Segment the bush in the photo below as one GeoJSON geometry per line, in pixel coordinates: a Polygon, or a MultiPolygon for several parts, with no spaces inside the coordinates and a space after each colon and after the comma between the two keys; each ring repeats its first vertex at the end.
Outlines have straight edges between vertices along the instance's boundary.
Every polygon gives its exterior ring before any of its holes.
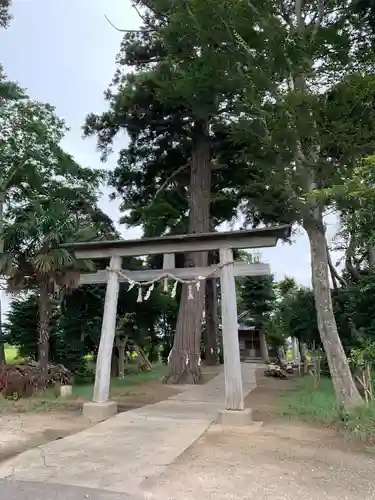
{"type": "Polygon", "coordinates": [[[163,363],[164,364],[168,364],[168,357],[170,352],[172,348],[172,346],[171,344],[167,342],[163,342],[161,349],[160,356],[163,363]]]}
{"type": "MultiPolygon", "coordinates": [[[[64,364],[73,374],[85,369],[85,356],[94,347],[90,342],[96,339],[98,344],[100,333],[100,321],[96,321],[92,324],[88,322],[84,313],[86,309],[85,296],[80,296],[81,291],[77,290],[65,299],[64,315],[61,314],[59,309],[54,309],[50,323],[49,354],[51,364],[64,364]],[[87,331],[91,334],[82,336],[82,331],[87,331]],[[69,303],[67,308],[65,302],[69,303]]],[[[6,342],[10,345],[16,347],[21,358],[37,359],[38,319],[39,315],[38,308],[38,300],[35,294],[31,294],[26,297],[17,298],[13,300],[7,317],[7,321],[4,325],[4,331],[6,342]]],[[[98,306],[93,308],[97,314],[98,306]]]]}
{"type": "Polygon", "coordinates": [[[74,383],[78,385],[83,385],[92,384],[95,380],[95,368],[94,366],[90,364],[85,360],[85,364],[81,365],[81,368],[74,373],[74,383]]]}
{"type": "Polygon", "coordinates": [[[5,365],[0,372],[0,394],[8,398],[11,397],[17,399],[31,396],[32,394],[45,388],[45,382],[39,369],[25,365],[5,365]]]}
{"type": "Polygon", "coordinates": [[[0,394],[8,398],[11,397],[17,399],[24,397],[29,397],[35,393],[43,390],[48,386],[53,386],[58,384],[63,385],[67,385],[71,383],[71,373],[62,365],[48,365],[48,377],[46,381],[43,377],[41,369],[38,363],[32,361],[29,363],[4,365],[0,370],[0,394]]]}

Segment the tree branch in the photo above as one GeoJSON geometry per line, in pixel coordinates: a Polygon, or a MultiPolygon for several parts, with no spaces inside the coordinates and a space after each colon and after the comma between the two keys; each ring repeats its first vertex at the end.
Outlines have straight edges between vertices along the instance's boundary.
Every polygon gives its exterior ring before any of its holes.
{"type": "Polygon", "coordinates": [[[283,0],[281,0],[280,3],[280,14],[282,18],[289,27],[293,27],[293,23],[290,15],[285,8],[283,0]]]}
{"type": "Polygon", "coordinates": [[[327,244],[327,254],[328,264],[330,271],[334,288],[337,288],[337,284],[335,287],[335,283],[338,281],[342,286],[346,287],[348,285],[347,284],[345,280],[337,271],[333,263],[331,258],[329,249],[327,244]]]}
{"type": "Polygon", "coordinates": [[[136,11],[136,12],[144,24],[152,31],[157,31],[157,28],[149,22],[147,18],[142,14],[135,3],[134,1],[132,4],[133,9],[136,11]]]}
{"type": "Polygon", "coordinates": [[[110,20],[106,14],[105,16],[104,16],[107,21],[116,31],[126,33],[146,33],[155,32],[158,30],[154,29],[121,29],[115,26],[110,20]]]}
{"type": "Polygon", "coordinates": [[[315,17],[314,27],[312,35],[312,41],[314,41],[318,31],[321,25],[324,15],[324,0],[318,0],[318,8],[317,13],[315,17]]]}
{"type": "Polygon", "coordinates": [[[297,25],[297,32],[301,34],[305,26],[304,24],[303,11],[303,0],[295,0],[295,13],[297,25]]]}
{"type": "Polygon", "coordinates": [[[136,12],[144,24],[147,25],[149,24],[146,19],[142,14],[135,3],[132,3],[132,6],[133,8],[136,12]]]}
{"type": "Polygon", "coordinates": [[[352,262],[352,258],[354,254],[355,244],[355,240],[353,234],[351,234],[349,240],[349,242],[346,254],[346,268],[350,275],[351,274],[354,279],[359,280],[360,278],[360,274],[358,270],[353,266],[352,262]]]}
{"type": "Polygon", "coordinates": [[[157,191],[154,197],[154,199],[166,188],[175,177],[189,167],[190,167],[190,162],[186,164],[185,164],[180,167],[170,175],[162,185],[157,191]]]}

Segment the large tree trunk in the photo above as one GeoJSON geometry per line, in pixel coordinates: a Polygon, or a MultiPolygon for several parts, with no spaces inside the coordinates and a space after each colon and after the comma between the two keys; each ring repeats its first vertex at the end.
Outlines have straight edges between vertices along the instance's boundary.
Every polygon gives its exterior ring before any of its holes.
{"type": "Polygon", "coordinates": [[[216,279],[211,279],[206,281],[205,313],[206,317],[205,346],[205,363],[208,365],[214,365],[218,364],[218,351],[217,347],[218,325],[218,321],[216,279]]]}
{"type": "MultiPolygon", "coordinates": [[[[200,349],[201,331],[205,292],[205,282],[201,281],[200,290],[193,289],[193,299],[189,299],[188,285],[183,285],[175,336],[172,350],[170,354],[168,375],[164,378],[164,383],[177,384],[194,384],[199,382],[200,376],[200,349]]],[[[193,137],[193,148],[189,190],[190,205],[189,224],[189,233],[204,233],[210,231],[210,213],[211,191],[210,144],[208,125],[208,121],[198,121],[195,126],[193,137]]],[[[207,252],[195,253],[186,254],[185,267],[207,266],[207,252]]]]}
{"type": "Polygon", "coordinates": [[[48,377],[49,344],[49,302],[48,283],[46,282],[41,284],[40,288],[39,303],[39,328],[38,351],[38,360],[41,368],[42,374],[44,381],[47,381],[48,377]]]}
{"type": "Polygon", "coordinates": [[[371,245],[369,248],[368,252],[369,254],[369,265],[370,269],[374,269],[375,265],[375,246],[371,245]]]}
{"type": "MultiPolygon", "coordinates": [[[[5,345],[3,336],[2,321],[2,298],[0,294],[0,366],[4,366],[6,362],[5,349],[5,345]]],[[[3,228],[3,215],[5,199],[5,194],[0,191],[0,233],[3,228]]],[[[4,253],[4,240],[0,235],[0,254],[4,253]]]]}
{"type": "Polygon", "coordinates": [[[305,224],[309,239],[311,251],[312,282],[314,293],[317,316],[318,327],[322,342],[326,353],[335,392],[340,405],[343,409],[348,410],[352,407],[362,404],[363,402],[354,382],[349,366],[338,332],[333,310],[329,282],[329,275],[327,253],[327,245],[321,213],[314,221],[305,224]]]}

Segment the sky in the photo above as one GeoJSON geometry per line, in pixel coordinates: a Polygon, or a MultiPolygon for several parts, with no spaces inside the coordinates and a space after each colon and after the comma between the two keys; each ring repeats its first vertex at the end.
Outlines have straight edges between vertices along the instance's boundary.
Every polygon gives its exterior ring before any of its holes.
{"type": "MultiPolygon", "coordinates": [[[[116,26],[128,29],[138,28],[139,18],[128,0],[13,0],[12,14],[14,18],[8,30],[0,32],[0,60],[9,78],[18,81],[28,92],[31,98],[54,105],[59,117],[64,118],[70,129],[62,145],[81,165],[104,168],[96,148],[95,139],[82,139],[82,126],[88,113],[105,111],[106,105],[103,94],[111,80],[115,70],[115,58],[119,48],[122,34],[114,29],[105,18],[106,15],[116,26]]],[[[291,245],[279,243],[277,248],[261,250],[262,260],[269,263],[277,281],[286,276],[292,276],[302,285],[311,286],[309,244],[306,235],[301,229],[291,245]]],[[[117,222],[119,218],[118,201],[109,201],[109,191],[104,188],[100,203],[102,209],[117,222]]],[[[139,228],[126,229],[121,227],[122,236],[129,239],[142,236],[139,228]]],[[[329,237],[335,233],[335,217],[327,219],[329,237]]],[[[112,154],[104,167],[111,170],[116,163],[116,154],[112,154]]],[[[116,142],[117,149],[126,146],[126,137],[122,136],[116,142]]],[[[3,296],[3,310],[7,308],[8,299],[3,296]]]]}

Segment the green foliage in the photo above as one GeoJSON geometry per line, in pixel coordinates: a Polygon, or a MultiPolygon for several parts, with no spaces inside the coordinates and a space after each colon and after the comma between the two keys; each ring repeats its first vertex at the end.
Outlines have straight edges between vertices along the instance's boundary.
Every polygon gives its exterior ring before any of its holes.
{"type": "Polygon", "coordinates": [[[5,28],[7,28],[12,17],[10,11],[11,4],[11,0],[1,0],[0,3],[0,27],[5,28]]]}
{"type": "MultiPolygon", "coordinates": [[[[213,38],[197,32],[195,20],[190,16],[187,4],[173,4],[158,0],[150,2],[136,1],[136,6],[144,11],[144,31],[125,34],[118,57],[118,68],[110,88],[107,93],[108,111],[100,115],[89,115],[86,121],[85,135],[96,135],[104,160],[111,151],[113,141],[117,134],[125,130],[130,138],[129,146],[120,152],[117,166],[110,177],[110,182],[121,199],[122,222],[129,225],[142,225],[145,236],[157,236],[169,231],[182,234],[187,231],[189,200],[187,193],[197,120],[204,119],[210,123],[210,156],[212,175],[212,193],[211,214],[213,227],[234,219],[242,200],[238,186],[252,184],[254,191],[266,184],[266,178],[259,166],[242,161],[239,156],[242,146],[234,143],[228,118],[238,116],[237,103],[243,92],[242,75],[227,74],[232,62],[225,47],[221,48],[213,38]],[[150,25],[158,27],[154,31],[149,29],[150,25]]],[[[248,223],[258,225],[265,217],[269,223],[279,218],[264,205],[258,210],[257,204],[247,204],[248,223]]],[[[206,10],[200,2],[193,2],[202,14],[206,10]]],[[[257,71],[253,64],[248,70],[256,79],[257,71]]]]}
{"type": "MultiPolygon", "coordinates": [[[[12,301],[11,305],[4,328],[6,340],[10,345],[18,347],[19,355],[23,358],[27,358],[38,359],[38,327],[39,315],[38,298],[35,294],[31,294],[23,298],[17,298],[12,301]]],[[[49,351],[49,360],[53,363],[62,364],[74,373],[78,370],[83,369],[85,364],[84,357],[88,352],[87,347],[81,345],[81,337],[68,336],[72,332],[65,332],[60,328],[61,316],[59,308],[56,308],[50,320],[49,351]]]]}
{"type": "Polygon", "coordinates": [[[374,265],[371,249],[375,244],[375,220],[374,216],[375,210],[375,201],[373,187],[374,179],[374,166],[375,158],[371,155],[358,161],[355,165],[351,174],[339,188],[336,187],[332,189],[330,195],[335,201],[336,205],[341,210],[341,230],[339,234],[341,247],[346,250],[346,263],[347,270],[350,274],[349,278],[356,278],[364,272],[367,273],[369,268],[374,265]]]}
{"type": "Polygon", "coordinates": [[[265,324],[265,329],[267,344],[271,346],[276,352],[280,346],[284,346],[287,338],[289,336],[283,323],[280,316],[278,314],[274,314],[265,324]]]}
{"type": "Polygon", "coordinates": [[[328,425],[334,424],[338,422],[339,411],[332,384],[331,379],[322,378],[318,387],[314,388],[314,381],[312,377],[304,377],[298,381],[296,390],[284,393],[282,400],[280,410],[282,414],[291,418],[297,418],[303,420],[311,421],[328,425]]]}
{"type": "Polygon", "coordinates": [[[358,280],[353,280],[347,279],[347,285],[333,293],[333,299],[335,312],[342,342],[347,354],[354,348],[363,348],[365,342],[373,342],[375,339],[375,317],[373,307],[373,300],[375,289],[375,274],[362,274],[358,280]]]}
{"type": "Polygon", "coordinates": [[[373,447],[375,443],[374,423],[375,419],[375,402],[371,401],[368,405],[353,409],[346,417],[343,426],[353,437],[373,447]]]}
{"type": "Polygon", "coordinates": [[[55,174],[55,168],[58,164],[59,143],[65,132],[66,128],[63,121],[56,116],[52,107],[32,100],[26,97],[19,99],[5,99],[0,109],[0,122],[1,126],[0,141],[1,148],[0,163],[0,188],[2,193],[10,193],[12,197],[22,200],[26,193],[42,187],[45,182],[51,180],[51,176],[55,174]]]}
{"type": "Polygon", "coordinates": [[[296,282],[294,278],[289,277],[285,277],[283,280],[278,283],[277,284],[277,290],[281,297],[281,299],[283,299],[288,296],[292,295],[296,290],[298,287],[296,282]]]}
{"type": "Polygon", "coordinates": [[[367,367],[367,365],[373,366],[375,361],[375,342],[363,339],[363,343],[362,347],[355,348],[351,350],[350,357],[351,362],[353,363],[356,368],[363,370],[367,367]]]}
{"type": "Polygon", "coordinates": [[[304,287],[297,287],[294,292],[285,296],[279,306],[279,313],[286,332],[291,336],[298,338],[298,340],[305,343],[311,348],[315,345],[319,346],[321,342],[317,326],[317,322],[314,299],[312,290],[304,287]]]}
{"type": "Polygon", "coordinates": [[[312,290],[304,287],[298,286],[293,278],[286,277],[274,286],[275,294],[275,298],[273,304],[272,315],[267,323],[266,330],[268,342],[274,347],[278,347],[283,344],[288,337],[295,337],[301,342],[306,343],[309,348],[320,345],[320,338],[317,326],[317,322],[314,298],[312,290]]]}
{"type": "Polygon", "coordinates": [[[25,298],[17,298],[13,299],[7,317],[7,321],[3,326],[4,330],[5,340],[9,345],[17,347],[19,354],[22,358],[29,357],[37,360],[37,338],[38,316],[38,302],[35,293],[25,298]]]}
{"type": "Polygon", "coordinates": [[[1,236],[4,242],[4,252],[1,257],[1,272],[7,277],[8,285],[11,290],[22,290],[40,287],[43,282],[50,288],[55,283],[68,290],[74,285],[77,278],[76,273],[80,266],[93,267],[89,262],[77,263],[69,249],[60,247],[63,242],[95,239],[95,228],[89,227],[82,227],[76,214],[70,211],[62,200],[52,199],[40,199],[7,212],[1,236]]]}
{"type": "Polygon", "coordinates": [[[1,101],[0,112],[0,194],[11,207],[27,200],[33,201],[36,196],[55,197],[65,201],[71,205],[79,201],[87,207],[96,201],[97,190],[104,177],[103,172],[96,170],[79,166],[71,156],[61,149],[59,144],[67,129],[64,122],[56,116],[54,108],[48,104],[44,104],[31,99],[15,84],[7,80],[6,76],[0,67],[0,97],[1,101]]]}
{"type": "Polygon", "coordinates": [[[274,289],[273,280],[273,276],[263,276],[259,277],[247,277],[241,280],[240,289],[240,294],[241,308],[248,311],[253,325],[258,329],[262,329],[269,318],[270,314],[273,310],[275,305],[276,297],[274,289]]]}
{"type": "MultiPolygon", "coordinates": [[[[0,63],[0,102],[2,105],[6,104],[6,101],[10,100],[14,100],[18,99],[25,98],[25,94],[23,90],[19,86],[16,82],[9,81],[6,74],[4,73],[2,65],[0,63]]],[[[1,17],[1,10],[0,12],[0,19],[1,17]]]]}
{"type": "MultiPolygon", "coordinates": [[[[105,290],[105,285],[91,285],[72,290],[65,294],[61,303],[56,308],[52,316],[50,324],[50,361],[63,364],[73,372],[78,380],[92,379],[93,374],[87,366],[86,358],[88,354],[96,355],[99,346],[105,290]]],[[[173,337],[178,304],[167,295],[163,294],[156,288],[148,301],[137,303],[137,290],[127,291],[125,285],[120,288],[118,319],[130,312],[135,312],[133,325],[124,332],[130,340],[136,342],[143,347],[148,355],[156,360],[158,348],[160,341],[168,343],[169,336],[173,337]]],[[[4,325],[5,341],[18,348],[21,356],[37,359],[38,337],[38,300],[37,295],[31,294],[27,297],[17,298],[12,301],[6,324],[4,325]]],[[[134,258],[133,267],[142,264],[134,258]]]]}
{"type": "Polygon", "coordinates": [[[78,288],[65,295],[61,307],[61,311],[58,321],[58,329],[61,334],[61,341],[60,348],[63,356],[70,357],[68,351],[73,355],[81,359],[87,354],[91,353],[95,354],[98,348],[100,339],[102,317],[104,305],[105,285],[91,285],[78,288]]]}
{"type": "Polygon", "coordinates": [[[374,423],[375,417],[375,402],[371,401],[368,405],[354,408],[342,417],[337,405],[337,401],[331,380],[327,378],[321,378],[318,388],[314,387],[314,381],[312,377],[304,377],[298,381],[297,389],[285,393],[282,398],[280,410],[281,414],[290,418],[302,420],[330,426],[333,425],[339,429],[345,431],[351,438],[358,439],[366,444],[373,446],[375,441],[374,423]]]}
{"type": "Polygon", "coordinates": [[[354,13],[358,13],[361,17],[364,23],[368,24],[371,30],[375,33],[375,8],[374,4],[372,0],[354,0],[351,6],[354,13]]]}

